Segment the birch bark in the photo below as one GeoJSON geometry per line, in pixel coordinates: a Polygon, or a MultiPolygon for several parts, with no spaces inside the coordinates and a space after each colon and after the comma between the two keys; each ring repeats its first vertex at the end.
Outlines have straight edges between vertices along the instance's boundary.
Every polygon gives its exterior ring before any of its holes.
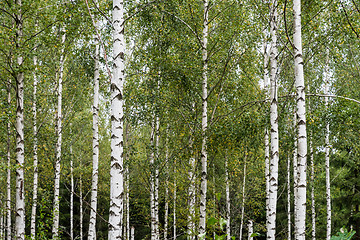
{"type": "MultiPolygon", "coordinates": [[[[57,94],[58,98],[57,109],[56,129],[57,133],[56,156],[55,170],[54,185],[54,201],[53,212],[54,218],[53,216],[52,237],[53,239],[57,239],[59,236],[59,205],[60,183],[60,175],[61,167],[60,169],[61,159],[62,133],[62,94],[64,63],[64,46],[61,51],[60,62],[60,66],[58,84],[58,90],[57,94]]],[[[62,36],[62,42],[61,40],[62,46],[65,42],[65,32],[62,36]]]]}
{"type": "Polygon", "coordinates": [[[270,159],[269,180],[269,203],[268,208],[269,208],[267,236],[267,239],[275,239],[276,229],[276,211],[277,201],[278,179],[278,172],[279,150],[278,127],[278,116],[277,105],[278,101],[277,92],[277,59],[278,55],[277,44],[277,0],[271,0],[270,27],[271,41],[270,64],[270,99],[271,103],[270,108],[270,121],[271,129],[270,133],[271,149],[270,159]]]}
{"type": "Polygon", "coordinates": [[[159,240],[160,238],[159,227],[159,167],[158,169],[159,161],[159,154],[160,134],[160,121],[158,115],[156,118],[156,141],[155,145],[156,157],[157,162],[155,165],[155,186],[154,184],[155,190],[154,194],[155,214],[155,222],[156,220],[155,228],[156,240],[159,240]]]}
{"type": "Polygon", "coordinates": [[[287,167],[287,208],[288,226],[288,240],[291,240],[291,183],[290,178],[291,180],[290,172],[291,160],[290,156],[288,156],[287,167]]]}
{"type": "MultiPolygon", "coordinates": [[[[93,132],[93,141],[92,145],[93,151],[92,174],[91,197],[91,201],[90,216],[88,234],[88,240],[96,240],[96,222],[97,200],[98,178],[99,151],[99,138],[98,127],[99,105],[99,80],[100,76],[99,71],[99,45],[100,45],[97,35],[95,38],[95,50],[94,59],[95,63],[94,70],[94,84],[93,107],[93,124],[92,128],[93,132]]],[[[99,21],[96,21],[96,28],[99,29],[99,21]]]]}
{"type": "MultiPolygon", "coordinates": [[[[74,233],[73,229],[74,218],[73,220],[74,212],[73,208],[74,206],[74,183],[73,166],[73,152],[72,145],[70,145],[70,167],[71,185],[70,202],[70,236],[71,240],[73,239],[74,233]]],[[[70,127],[71,129],[71,124],[70,127]]]]}
{"type": "MultiPolygon", "coordinates": [[[[23,61],[23,56],[18,54],[17,59],[17,64],[20,70],[16,75],[16,140],[16,197],[15,210],[16,214],[15,221],[15,238],[18,240],[25,240],[25,216],[24,175],[24,132],[24,73],[22,69],[23,61]]],[[[21,7],[22,9],[22,4],[21,0],[16,0],[16,4],[18,8],[18,12],[16,24],[16,33],[17,37],[16,42],[16,48],[20,49],[20,44],[22,40],[23,30],[23,22],[21,7]]]]}
{"type": "Polygon", "coordinates": [[[113,74],[111,82],[111,158],[110,181],[110,198],[109,221],[109,231],[108,240],[121,239],[122,237],[122,226],[123,204],[123,125],[124,118],[123,107],[124,103],[123,96],[123,86],[125,79],[124,52],[125,54],[124,27],[124,7],[123,0],[113,0],[113,50],[113,74]]]}
{"type": "Polygon", "coordinates": [[[242,199],[241,214],[240,227],[239,240],[242,240],[242,234],[244,218],[244,214],[245,208],[244,209],[245,203],[245,192],[246,176],[246,155],[245,158],[244,163],[243,178],[243,182],[242,195],[242,199]]]}
{"type": "MultiPolygon", "coordinates": [[[[330,146],[329,137],[330,133],[329,128],[329,123],[327,120],[326,126],[325,147],[325,160],[326,180],[326,192],[327,212],[327,225],[326,240],[330,240],[331,236],[331,201],[330,180],[330,146]]],[[[325,72],[326,79],[325,88],[325,94],[329,95],[329,62],[328,64],[329,58],[329,53],[327,53],[327,62],[325,72]]],[[[328,109],[328,97],[325,97],[325,104],[327,111],[328,109]]]]}
{"type": "MultiPolygon", "coordinates": [[[[6,224],[6,236],[7,240],[11,240],[11,149],[11,142],[10,138],[11,134],[11,119],[9,116],[7,126],[7,186],[6,207],[6,219],[7,217],[6,224]]],[[[8,96],[7,100],[9,109],[11,108],[11,82],[9,82],[8,89],[8,96]]]]}
{"type": "Polygon", "coordinates": [[[230,184],[228,168],[228,160],[226,155],[225,160],[225,172],[226,190],[226,218],[227,222],[226,227],[226,239],[229,240],[231,239],[231,235],[230,228],[231,224],[230,213],[230,184]]]}
{"type": "Polygon", "coordinates": [[[311,213],[312,219],[312,240],[316,240],[316,221],[315,196],[314,176],[314,155],[312,141],[310,138],[309,148],[310,146],[310,155],[311,173],[311,209],[312,215],[311,213]]]}
{"type": "Polygon", "coordinates": [[[196,235],[195,232],[195,204],[196,200],[195,187],[195,172],[196,164],[194,156],[193,147],[193,141],[192,136],[190,136],[189,143],[190,154],[190,158],[189,162],[190,168],[188,173],[189,177],[189,182],[190,180],[188,192],[189,196],[188,203],[189,208],[188,223],[188,239],[191,240],[195,240],[196,235]]]}
{"type": "Polygon", "coordinates": [[[80,229],[80,239],[83,239],[83,192],[82,187],[83,189],[82,182],[82,176],[80,173],[79,184],[79,192],[80,208],[79,214],[80,216],[80,223],[79,221],[80,229]]]}
{"type": "Polygon", "coordinates": [[[155,207],[156,209],[155,200],[155,165],[154,161],[155,155],[154,153],[155,149],[155,141],[156,127],[155,114],[153,115],[152,130],[150,140],[151,151],[150,154],[150,196],[151,226],[151,240],[156,240],[156,214],[155,207]]]}
{"type": "Polygon", "coordinates": [[[201,180],[200,203],[200,209],[199,230],[199,234],[205,234],[206,230],[206,205],[207,183],[207,138],[206,134],[208,125],[207,112],[207,101],[208,95],[207,91],[208,67],[208,54],[207,50],[208,36],[208,17],[209,5],[208,0],[203,0],[203,6],[204,10],[203,19],[202,52],[202,56],[203,66],[202,75],[203,79],[202,86],[202,134],[201,157],[201,180]]]}
{"type": "Polygon", "coordinates": [[[33,61],[35,68],[33,75],[34,82],[33,85],[33,104],[32,108],[33,114],[33,133],[34,137],[33,144],[33,169],[34,173],[33,178],[33,199],[32,203],[31,222],[31,227],[30,225],[31,233],[31,239],[35,239],[36,235],[36,215],[37,203],[38,181],[38,158],[37,151],[38,147],[37,130],[37,86],[38,82],[37,75],[37,58],[38,57],[34,56],[33,61]]]}
{"type": "MultiPolygon", "coordinates": [[[[177,234],[177,225],[176,214],[177,198],[177,185],[176,172],[176,168],[175,166],[174,171],[174,185],[173,202],[173,239],[176,240],[177,234]]],[[[176,167],[176,162],[175,163],[174,163],[176,167]]]]}
{"type": "Polygon", "coordinates": [[[166,173],[165,180],[165,206],[164,227],[164,240],[167,240],[168,234],[168,224],[169,206],[169,162],[168,164],[169,158],[169,132],[167,128],[166,146],[165,155],[165,175],[166,173]]]}
{"type": "Polygon", "coordinates": [[[303,68],[302,44],[301,27],[301,0],[294,0],[293,4],[294,18],[294,42],[295,74],[296,98],[297,105],[297,109],[296,113],[297,117],[297,134],[298,138],[297,140],[298,144],[297,159],[298,164],[297,171],[297,187],[295,213],[295,239],[299,240],[303,240],[305,239],[306,201],[306,172],[307,144],[306,121],[305,86],[303,68]]]}
{"type": "Polygon", "coordinates": [[[253,235],[253,221],[251,220],[249,220],[248,227],[248,240],[253,240],[252,233],[253,235]]]}

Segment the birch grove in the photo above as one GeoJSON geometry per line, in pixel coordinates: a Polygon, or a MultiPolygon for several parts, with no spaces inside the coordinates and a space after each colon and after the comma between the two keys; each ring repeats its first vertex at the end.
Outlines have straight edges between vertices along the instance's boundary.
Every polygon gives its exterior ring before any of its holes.
{"type": "Polygon", "coordinates": [[[0,2],[0,144],[0,239],[153,239],[261,239],[334,239],[345,235],[352,239],[360,239],[359,188],[360,90],[358,78],[360,53],[358,47],[360,6],[357,1],[316,1],[311,3],[298,1],[215,1],[211,0],[125,1],[64,1],[17,0],[0,2]]]}

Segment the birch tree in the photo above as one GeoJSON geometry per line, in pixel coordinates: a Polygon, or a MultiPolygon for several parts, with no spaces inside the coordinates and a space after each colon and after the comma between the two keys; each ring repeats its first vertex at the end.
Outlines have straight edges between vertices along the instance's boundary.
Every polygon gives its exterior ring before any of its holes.
{"type": "MultiPolygon", "coordinates": [[[[19,69],[16,75],[16,143],[16,203],[15,210],[16,214],[15,221],[15,238],[18,240],[25,240],[25,200],[24,177],[24,165],[25,161],[24,140],[24,73],[22,68],[23,66],[23,57],[20,53],[17,57],[17,64],[19,69]]],[[[22,4],[22,0],[16,0],[16,6],[17,12],[15,16],[17,20],[16,23],[16,48],[20,51],[23,35],[23,25],[22,4]]]]}
{"type": "MultiPolygon", "coordinates": [[[[94,70],[94,80],[93,109],[93,124],[92,128],[93,132],[93,141],[92,146],[93,150],[92,173],[91,199],[90,217],[88,233],[88,240],[96,240],[96,225],[97,203],[98,175],[99,153],[99,135],[98,131],[99,105],[99,80],[100,76],[99,71],[99,46],[100,44],[97,36],[95,39],[95,50],[94,59],[95,63],[94,70]]],[[[96,21],[96,28],[99,29],[99,21],[96,21]]]]}
{"type": "MultiPolygon", "coordinates": [[[[10,140],[11,132],[11,119],[12,118],[8,117],[7,128],[7,177],[6,186],[7,190],[6,199],[6,238],[7,240],[11,240],[11,138],[10,140]]],[[[10,108],[11,106],[11,82],[9,82],[7,92],[8,95],[7,98],[8,107],[10,108]]]]}
{"type": "Polygon", "coordinates": [[[208,20],[209,4],[208,0],[203,0],[203,12],[204,10],[203,19],[202,44],[202,60],[203,64],[202,75],[202,131],[201,157],[201,179],[200,202],[200,209],[199,230],[199,234],[201,235],[205,234],[206,228],[206,206],[207,184],[207,138],[206,134],[208,125],[207,112],[207,107],[208,95],[207,91],[208,69],[208,53],[207,49],[208,37],[208,20]]]}
{"type": "Polygon", "coordinates": [[[270,63],[270,121],[271,129],[270,133],[271,149],[270,159],[269,178],[269,191],[268,220],[267,239],[275,239],[276,227],[276,212],[277,200],[278,178],[279,145],[278,132],[278,119],[277,104],[278,100],[277,93],[277,59],[278,55],[277,44],[277,0],[271,0],[270,17],[270,28],[271,40],[270,63]]]}
{"type": "MultiPolygon", "coordinates": [[[[64,61],[64,46],[61,51],[60,60],[60,65],[58,82],[57,91],[57,105],[56,128],[57,135],[56,152],[55,172],[54,183],[54,193],[53,212],[53,216],[52,237],[53,239],[57,239],[59,236],[59,216],[60,212],[59,205],[60,184],[61,158],[62,136],[62,93],[63,83],[64,61]]],[[[62,38],[61,44],[63,45],[65,42],[65,33],[63,33],[62,38]]],[[[61,30],[64,31],[64,28],[61,30]]]]}
{"type": "Polygon", "coordinates": [[[303,67],[304,65],[302,51],[301,17],[301,0],[294,0],[293,4],[294,18],[294,38],[293,42],[294,48],[295,72],[296,101],[297,131],[297,175],[295,211],[295,239],[300,240],[304,240],[306,233],[305,223],[306,215],[306,172],[307,144],[306,121],[305,87],[303,67]]]}
{"type": "MultiPolygon", "coordinates": [[[[330,179],[330,145],[329,138],[330,132],[329,127],[329,123],[327,120],[326,125],[325,146],[325,161],[326,183],[326,192],[327,214],[327,221],[326,230],[327,228],[326,236],[326,240],[330,240],[331,236],[331,200],[330,179]]],[[[329,78],[330,74],[329,69],[329,51],[327,48],[327,55],[325,71],[325,94],[329,96],[329,78]]],[[[329,101],[328,97],[325,97],[325,105],[327,111],[328,109],[329,101]]]]}
{"type": "Polygon", "coordinates": [[[108,240],[122,239],[122,234],[123,196],[123,126],[124,116],[123,107],[124,103],[123,96],[123,86],[125,79],[124,52],[125,54],[124,25],[124,5],[123,0],[113,0],[113,60],[113,70],[110,91],[111,89],[111,158],[110,181],[110,198],[109,221],[109,231],[108,240]]]}

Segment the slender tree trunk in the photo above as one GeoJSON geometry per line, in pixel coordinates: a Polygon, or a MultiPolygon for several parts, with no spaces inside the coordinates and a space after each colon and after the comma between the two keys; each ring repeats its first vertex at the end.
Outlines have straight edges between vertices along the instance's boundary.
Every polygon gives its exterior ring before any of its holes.
{"type": "Polygon", "coordinates": [[[270,61],[270,99],[271,103],[270,110],[270,121],[271,129],[270,133],[271,149],[270,159],[269,196],[269,204],[268,206],[269,210],[268,220],[267,239],[275,239],[276,229],[276,212],[277,200],[278,178],[279,145],[278,132],[278,118],[277,105],[278,101],[277,92],[277,58],[278,54],[277,47],[277,0],[272,0],[271,6],[270,21],[271,44],[270,61]]]}
{"type": "MultiPolygon", "coordinates": [[[[57,127],[56,125],[57,134],[56,155],[55,171],[54,188],[54,199],[53,216],[52,237],[53,239],[57,239],[59,236],[59,216],[60,208],[59,210],[60,179],[60,175],[61,167],[60,169],[61,159],[62,133],[62,86],[64,66],[64,46],[61,51],[60,62],[60,66],[58,84],[58,95],[57,118],[57,127]]],[[[65,32],[62,36],[62,44],[66,43],[65,42],[65,32]]]]}
{"type": "Polygon", "coordinates": [[[253,235],[253,221],[251,220],[249,220],[248,227],[248,240],[253,240],[252,233],[253,235]]]}
{"type": "Polygon", "coordinates": [[[155,207],[156,209],[155,200],[155,156],[154,152],[155,146],[156,124],[155,117],[155,113],[153,116],[152,129],[150,140],[151,151],[150,154],[150,201],[151,221],[151,240],[156,240],[156,216],[155,211],[156,213],[155,207]]]}
{"type": "Polygon", "coordinates": [[[80,228],[80,239],[82,240],[83,238],[83,192],[82,187],[83,189],[82,182],[82,175],[80,174],[79,184],[80,192],[79,190],[80,210],[80,224],[79,222],[80,228]]]}
{"type": "Polygon", "coordinates": [[[168,164],[169,158],[169,132],[167,128],[166,146],[165,155],[165,175],[166,173],[165,180],[165,204],[164,209],[165,207],[164,226],[164,240],[167,240],[168,234],[168,223],[169,205],[169,162],[168,164]]]}
{"type": "Polygon", "coordinates": [[[246,176],[246,155],[245,158],[244,163],[243,178],[243,182],[242,195],[242,199],[241,214],[240,227],[239,240],[242,240],[243,222],[244,222],[244,215],[245,207],[244,209],[245,203],[245,192],[246,176]]]}
{"type": "Polygon", "coordinates": [[[155,216],[156,224],[155,226],[156,240],[159,240],[160,238],[159,227],[159,167],[158,169],[159,161],[159,154],[160,134],[160,121],[158,115],[156,118],[156,138],[155,147],[156,155],[155,174],[155,190],[154,194],[155,212],[155,216]]]}
{"type": "Polygon", "coordinates": [[[291,183],[290,178],[291,180],[290,172],[291,160],[290,156],[288,156],[287,167],[287,208],[288,226],[288,240],[291,240],[291,183]]]}
{"type": "Polygon", "coordinates": [[[200,203],[200,209],[199,230],[199,234],[205,234],[206,230],[206,206],[207,184],[207,132],[208,123],[207,114],[207,101],[208,95],[207,91],[208,65],[208,53],[207,49],[208,37],[208,17],[209,5],[208,0],[203,0],[204,12],[203,22],[202,55],[203,66],[202,75],[203,79],[202,86],[202,134],[201,157],[201,180],[200,203]]]}
{"type": "MultiPolygon", "coordinates": [[[[295,133],[294,142],[293,160],[293,177],[294,199],[294,216],[296,211],[295,205],[296,207],[297,205],[297,190],[298,166],[297,149],[297,145],[298,145],[297,141],[297,137],[295,133]]],[[[297,127],[297,122],[296,111],[294,111],[294,131],[297,127]]]]}
{"type": "MultiPolygon", "coordinates": [[[[7,126],[7,186],[6,207],[6,215],[7,219],[6,224],[6,236],[7,240],[11,240],[11,150],[11,142],[10,138],[11,134],[11,119],[9,116],[7,126]]],[[[9,81],[8,90],[8,99],[7,97],[8,105],[9,109],[11,109],[11,84],[9,81]]]]}
{"type": "Polygon", "coordinates": [[[132,226],[131,229],[131,240],[135,240],[135,227],[132,226]]]}
{"type": "MultiPolygon", "coordinates": [[[[93,141],[92,145],[93,149],[92,176],[91,199],[90,217],[88,233],[88,240],[96,240],[96,222],[97,200],[98,178],[99,151],[99,138],[98,127],[99,105],[99,80],[100,76],[99,71],[99,45],[100,45],[99,41],[96,36],[95,43],[95,53],[94,58],[95,62],[94,77],[94,84],[93,107],[93,128],[92,126],[93,134],[93,141]]],[[[96,28],[99,28],[99,23],[100,22],[96,21],[96,28]]]]}
{"type": "Polygon", "coordinates": [[[311,213],[312,219],[312,240],[316,240],[316,221],[315,196],[314,176],[314,155],[312,142],[311,139],[309,145],[310,149],[310,155],[311,173],[311,203],[312,215],[311,213]]]}
{"type": "MultiPolygon", "coordinates": [[[[74,209],[74,183],[73,166],[73,154],[72,143],[70,146],[70,169],[71,185],[70,202],[70,234],[71,240],[74,239],[74,229],[73,224],[74,226],[74,220],[73,215],[74,217],[74,212],[73,207],[74,209]]],[[[70,126],[70,132],[71,130],[71,124],[70,126]]],[[[70,135],[72,135],[71,133],[70,135]]]]}
{"type": "Polygon", "coordinates": [[[225,160],[225,173],[226,191],[226,218],[227,222],[226,227],[226,231],[227,237],[226,235],[227,240],[230,240],[231,238],[230,228],[231,224],[230,213],[230,184],[228,168],[228,160],[226,155],[225,160]]]}
{"type": "Polygon", "coordinates": [[[189,196],[188,201],[189,210],[188,221],[188,239],[191,240],[195,240],[196,235],[195,232],[195,208],[196,196],[195,189],[196,191],[195,182],[196,184],[195,177],[196,161],[195,161],[193,149],[193,140],[192,136],[190,136],[189,143],[190,154],[190,158],[189,162],[190,168],[188,173],[189,175],[189,182],[190,180],[188,192],[189,196]]]}
{"type": "MultiPolygon", "coordinates": [[[[17,63],[20,70],[16,75],[16,104],[17,108],[16,113],[16,176],[16,204],[15,209],[16,213],[15,222],[15,232],[17,240],[25,240],[25,212],[24,179],[24,159],[25,155],[24,148],[24,73],[22,69],[23,61],[23,56],[19,55],[17,58],[17,63]]],[[[16,0],[16,4],[18,8],[18,12],[16,24],[17,29],[16,30],[17,39],[16,40],[16,48],[20,50],[20,44],[22,40],[23,30],[22,20],[23,21],[21,10],[22,4],[21,0],[16,0]]]]}
{"type": "Polygon", "coordinates": [[[297,100],[297,121],[298,149],[297,154],[298,158],[297,183],[297,188],[295,212],[295,239],[300,240],[304,240],[306,232],[305,224],[306,216],[306,172],[307,144],[306,121],[305,87],[304,81],[302,47],[301,24],[301,0],[294,0],[293,4],[294,18],[294,47],[295,51],[294,55],[295,59],[295,83],[297,95],[296,102],[297,100]]]}
{"type": "Polygon", "coordinates": [[[108,240],[121,239],[122,237],[122,226],[123,204],[123,134],[123,126],[124,116],[123,107],[124,103],[123,96],[123,86],[125,79],[125,72],[124,57],[125,51],[124,28],[124,11],[123,0],[113,0],[113,54],[114,58],[113,69],[113,74],[111,84],[111,130],[112,134],[111,141],[111,159],[110,182],[110,198],[109,221],[109,231],[108,240]]]}
{"type": "MultiPolygon", "coordinates": [[[[330,180],[330,146],[329,137],[330,133],[329,128],[329,123],[327,120],[326,126],[325,147],[325,160],[326,180],[326,192],[327,212],[327,225],[326,240],[330,240],[331,236],[331,201],[330,180]]],[[[325,91],[328,96],[329,92],[329,54],[327,49],[327,61],[325,73],[326,76],[325,91]]],[[[328,108],[328,97],[325,97],[325,104],[327,110],[328,108]]]]}
{"type": "MultiPolygon", "coordinates": [[[[177,227],[176,212],[177,196],[177,186],[176,171],[176,167],[174,169],[174,186],[173,207],[173,239],[176,240],[177,234],[177,227]]],[[[175,164],[176,165],[176,161],[175,164]]]]}
{"type": "Polygon", "coordinates": [[[38,181],[38,158],[37,151],[38,147],[37,130],[37,85],[38,81],[37,76],[37,58],[38,57],[34,56],[33,61],[35,68],[34,74],[33,75],[34,81],[33,85],[34,89],[33,90],[33,104],[32,108],[33,114],[33,133],[34,137],[33,144],[33,169],[34,173],[33,180],[33,200],[32,204],[31,221],[31,227],[30,225],[31,233],[31,238],[35,240],[36,234],[36,215],[37,203],[38,181]]]}
{"type": "Polygon", "coordinates": [[[126,170],[126,210],[127,216],[126,214],[127,219],[126,220],[126,231],[127,235],[126,235],[128,240],[130,240],[130,197],[129,192],[130,187],[129,183],[130,183],[129,177],[130,179],[129,171],[129,167],[127,167],[126,170]]]}

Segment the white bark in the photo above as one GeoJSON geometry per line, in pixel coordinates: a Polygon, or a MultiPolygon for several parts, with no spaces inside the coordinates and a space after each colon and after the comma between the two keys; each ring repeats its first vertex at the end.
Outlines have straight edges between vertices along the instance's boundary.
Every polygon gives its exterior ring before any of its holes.
{"type": "Polygon", "coordinates": [[[305,224],[306,214],[306,172],[307,144],[306,121],[305,87],[304,81],[302,47],[301,24],[301,0],[294,0],[293,4],[294,18],[294,41],[295,73],[295,78],[297,109],[296,113],[297,115],[297,134],[298,148],[297,155],[298,161],[297,176],[297,187],[295,213],[295,239],[300,240],[304,240],[306,232],[305,224]]]}
{"type": "Polygon", "coordinates": [[[278,54],[277,45],[277,0],[272,0],[271,4],[270,25],[271,41],[270,64],[270,99],[271,103],[270,108],[270,124],[271,129],[270,133],[271,149],[270,159],[269,180],[269,203],[268,208],[269,208],[267,236],[267,239],[275,239],[276,229],[276,211],[277,201],[278,179],[278,172],[279,150],[278,127],[278,116],[277,105],[278,101],[277,90],[277,58],[278,54]]]}
{"type": "Polygon", "coordinates": [[[155,190],[154,194],[155,214],[155,219],[156,223],[155,226],[156,240],[159,240],[160,238],[159,227],[159,167],[158,169],[159,161],[159,153],[160,133],[159,134],[160,127],[160,123],[158,115],[156,118],[156,140],[155,147],[157,163],[155,165],[155,186],[154,184],[155,190]]]}
{"type": "Polygon", "coordinates": [[[37,206],[38,174],[38,158],[37,151],[38,147],[37,130],[37,85],[38,81],[36,73],[37,71],[37,58],[38,57],[34,56],[33,61],[35,68],[35,70],[33,76],[34,80],[33,87],[33,104],[32,108],[33,114],[33,133],[34,137],[33,144],[33,169],[34,173],[33,178],[33,199],[32,203],[31,222],[31,227],[30,225],[31,233],[31,239],[35,239],[36,235],[36,212],[37,206]]]}
{"type": "Polygon", "coordinates": [[[155,146],[155,139],[156,129],[155,113],[153,116],[152,129],[150,139],[151,152],[150,153],[150,201],[151,221],[151,240],[156,240],[156,213],[155,207],[156,209],[155,200],[155,159],[154,161],[155,156],[154,152],[155,146]]]}
{"type": "MultiPolygon", "coordinates": [[[[70,145],[70,170],[71,184],[70,189],[71,187],[70,198],[70,236],[71,240],[75,238],[73,238],[74,234],[73,227],[74,219],[73,217],[74,213],[73,209],[74,205],[74,200],[73,202],[74,196],[74,183],[73,166],[73,152],[72,145],[70,145]]],[[[70,131],[71,131],[71,124],[70,126],[70,131]]],[[[70,132],[70,135],[72,135],[71,132],[70,132]]]]}
{"type": "Polygon", "coordinates": [[[208,65],[208,54],[207,50],[208,36],[208,17],[209,5],[208,0],[203,0],[204,13],[203,22],[202,50],[202,56],[203,66],[202,75],[203,79],[202,86],[202,134],[201,157],[201,179],[200,202],[200,209],[199,230],[199,234],[204,234],[206,230],[206,206],[207,184],[207,138],[206,134],[208,125],[207,112],[207,101],[208,95],[207,91],[208,65]]]}
{"type": "MultiPolygon", "coordinates": [[[[298,166],[297,149],[297,137],[295,133],[294,142],[293,160],[293,177],[294,199],[294,215],[296,210],[295,207],[297,205],[296,200],[297,202],[297,181],[298,173],[297,175],[298,170],[298,166]]],[[[294,131],[297,127],[297,124],[296,109],[294,112],[294,131]]]]}
{"type": "Polygon", "coordinates": [[[135,240],[135,227],[132,226],[131,229],[131,240],[135,240]]]}
{"type": "Polygon", "coordinates": [[[291,240],[291,182],[290,180],[291,176],[290,172],[291,160],[290,156],[288,156],[287,167],[287,208],[288,226],[288,240],[291,240]]]}
{"type": "Polygon", "coordinates": [[[123,96],[123,86],[125,79],[125,72],[124,57],[125,51],[124,28],[124,11],[123,0],[113,0],[113,57],[114,61],[113,66],[113,74],[111,84],[111,159],[110,182],[110,198],[109,221],[109,231],[108,240],[121,239],[122,237],[123,194],[123,126],[124,116],[123,107],[124,103],[123,96]]]}
{"type": "MultiPolygon", "coordinates": [[[[20,54],[17,58],[17,63],[20,70],[16,75],[16,130],[16,194],[15,213],[16,211],[15,224],[15,238],[18,240],[25,240],[25,200],[24,191],[25,193],[24,184],[24,162],[25,158],[24,145],[24,73],[21,69],[23,64],[23,58],[20,54]]],[[[18,8],[18,12],[17,19],[19,19],[16,25],[17,43],[16,48],[18,49],[22,46],[19,46],[23,33],[23,29],[22,22],[23,20],[21,10],[22,4],[21,0],[16,0],[16,4],[18,8]]]]}
{"type": "Polygon", "coordinates": [[[231,239],[231,235],[230,228],[231,224],[230,213],[230,184],[228,168],[228,160],[226,155],[225,160],[225,173],[226,191],[226,218],[227,222],[226,227],[226,239],[229,240],[231,239]]]}
{"type": "Polygon", "coordinates": [[[314,155],[312,141],[310,138],[309,148],[310,146],[310,155],[311,173],[311,203],[312,215],[311,213],[312,219],[312,240],[316,240],[316,221],[315,196],[314,176],[314,155]]]}
{"type": "Polygon", "coordinates": [[[129,177],[130,179],[129,171],[129,167],[127,167],[126,172],[126,211],[127,215],[126,216],[126,235],[128,240],[130,240],[130,197],[129,192],[130,187],[129,184],[130,182],[129,177]]]}
{"type": "MultiPolygon", "coordinates": [[[[59,205],[60,183],[60,175],[61,167],[60,169],[61,159],[62,133],[62,86],[64,66],[64,46],[61,51],[60,62],[60,66],[58,84],[58,91],[57,95],[58,99],[57,112],[57,123],[56,129],[57,133],[56,156],[55,170],[54,187],[54,197],[53,215],[52,238],[56,240],[59,236],[59,205]]],[[[62,36],[62,42],[61,40],[62,46],[65,42],[65,32],[62,36]]]]}
{"type": "Polygon", "coordinates": [[[248,227],[248,240],[253,240],[252,233],[253,235],[253,221],[251,220],[249,220],[248,227]]]}
{"type": "Polygon", "coordinates": [[[244,218],[245,204],[245,192],[246,176],[246,157],[245,155],[244,165],[243,176],[243,180],[242,197],[241,214],[240,224],[239,239],[240,240],[242,240],[242,234],[244,218]]]}
{"type": "MultiPolygon", "coordinates": [[[[93,150],[92,175],[91,198],[90,218],[89,223],[88,236],[88,240],[96,240],[96,221],[97,201],[98,179],[99,150],[99,136],[98,129],[99,107],[99,80],[100,76],[99,71],[99,41],[96,36],[95,43],[95,50],[94,59],[95,63],[94,70],[94,84],[93,107],[93,128],[92,126],[93,134],[93,141],[92,146],[93,150]]],[[[96,28],[99,28],[99,21],[96,21],[96,28]]]]}
{"type": "Polygon", "coordinates": [[[79,192],[80,208],[80,212],[79,210],[80,218],[80,224],[79,222],[80,228],[80,239],[83,239],[83,198],[82,181],[82,176],[80,173],[79,184],[79,192]]]}
{"type": "MultiPolygon", "coordinates": [[[[177,186],[176,171],[176,167],[174,169],[174,184],[173,207],[173,239],[176,240],[177,234],[177,224],[176,215],[177,193],[177,186]]],[[[176,165],[176,161],[175,164],[176,165]]]]}
{"type": "Polygon", "coordinates": [[[189,179],[188,198],[189,213],[188,218],[188,239],[191,240],[195,240],[196,236],[195,231],[195,208],[196,196],[195,189],[196,191],[195,182],[195,175],[196,163],[193,153],[194,155],[193,148],[193,141],[192,136],[190,136],[189,143],[190,154],[190,158],[189,162],[190,168],[188,174],[189,179]]]}
{"type": "Polygon", "coordinates": [[[165,175],[166,173],[165,180],[165,206],[164,226],[164,240],[167,240],[168,234],[168,223],[169,205],[169,162],[168,164],[169,158],[169,135],[168,137],[169,132],[167,131],[166,143],[165,158],[165,175]]]}
{"type": "MultiPolygon", "coordinates": [[[[327,225],[326,240],[330,240],[331,236],[331,201],[330,180],[330,146],[329,137],[330,133],[329,128],[329,122],[327,122],[326,125],[325,147],[325,161],[326,181],[326,192],[327,212],[327,225]]],[[[327,61],[325,73],[326,78],[325,89],[325,94],[329,95],[329,62],[328,64],[329,53],[327,53],[327,61]]],[[[328,108],[328,97],[325,97],[325,104],[327,110],[328,108]]]]}
{"type": "MultiPolygon", "coordinates": [[[[6,236],[7,240],[11,240],[11,150],[10,152],[11,146],[11,142],[10,138],[11,134],[11,120],[9,116],[7,126],[7,186],[6,207],[6,236]]],[[[7,100],[9,109],[11,106],[11,83],[9,83],[8,88],[8,96],[7,100]]]]}

